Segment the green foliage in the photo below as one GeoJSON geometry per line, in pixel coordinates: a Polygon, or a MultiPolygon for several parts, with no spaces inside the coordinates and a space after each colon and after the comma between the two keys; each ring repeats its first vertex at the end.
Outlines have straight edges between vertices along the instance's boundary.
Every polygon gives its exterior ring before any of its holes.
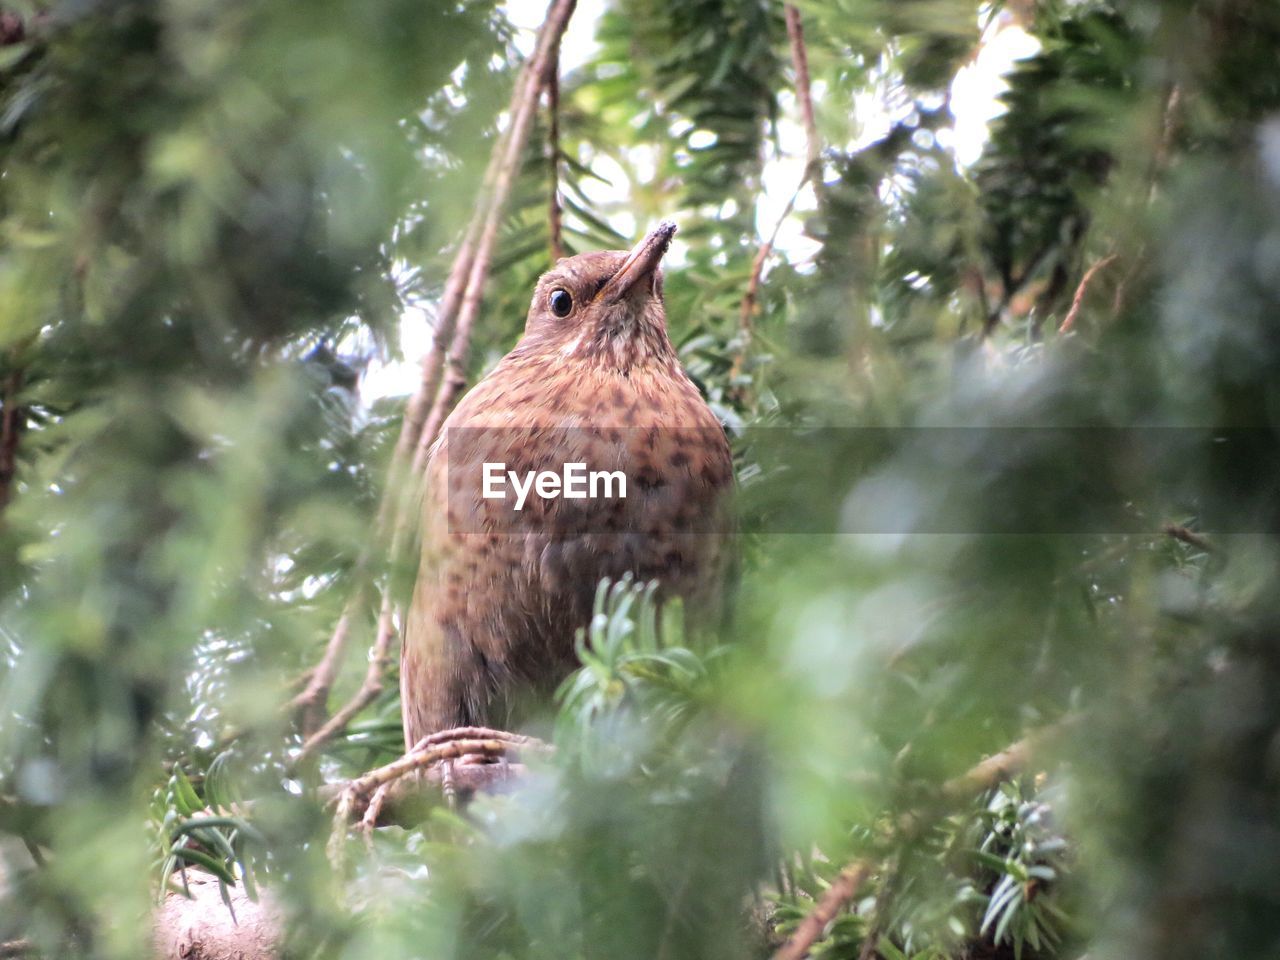
{"type": "Polygon", "coordinates": [[[188,867],[204,868],[218,877],[224,903],[233,911],[228,888],[242,882],[251,900],[257,901],[254,860],[249,854],[251,847],[261,853],[266,844],[265,838],[244,816],[230,815],[237,803],[233,799],[235,787],[227,775],[227,754],[222,754],[214,760],[203,780],[203,799],[180,768],[176,768],[164,790],[157,791],[153,805],[153,816],[161,858],[159,890],[162,897],[172,892],[171,879],[176,871],[181,880],[181,891],[190,896],[185,872],[188,867]]]}
{"type": "MultiPolygon", "coordinates": [[[[469,371],[477,375],[512,344],[551,246],[546,214],[553,169],[564,208],[567,251],[620,246],[660,214],[682,220],[665,292],[680,356],[735,437],[744,512],[743,574],[723,630],[695,636],[640,583],[600,584],[594,618],[543,728],[555,754],[530,757],[518,790],[350,841],[345,872],[326,862],[324,788],[393,759],[403,750],[394,669],[376,699],[308,764],[283,707],[352,595],[403,403],[361,400],[358,379],[370,355],[388,356],[407,306],[432,310],[502,120],[522,39],[496,3],[123,1],[111,4],[20,2],[0,25],[0,461],[0,708],[0,941],[23,938],[45,956],[145,956],[149,909],[197,870],[213,874],[229,904],[242,892],[281,904],[289,957],[764,957],[799,926],[847,863],[868,871],[809,954],[829,958],[1269,957],[1276,951],[1277,665],[1277,370],[1280,12],[1245,0],[1012,3],[803,1],[803,17],[824,151],[816,212],[797,215],[817,253],[793,263],[785,245],[771,256],[749,342],[738,311],[760,238],[756,201],[778,155],[802,156],[781,3],[617,0],[594,23],[596,48],[565,51],[558,144],[541,116],[505,217],[469,371]],[[982,157],[968,168],[955,160],[952,83],[1000,22],[1022,24],[1040,49],[1014,67],[982,157]],[[985,756],[1070,715],[1017,777],[948,788],[985,756]]],[[[330,706],[354,692],[373,633],[376,600],[365,597],[330,706]]]]}

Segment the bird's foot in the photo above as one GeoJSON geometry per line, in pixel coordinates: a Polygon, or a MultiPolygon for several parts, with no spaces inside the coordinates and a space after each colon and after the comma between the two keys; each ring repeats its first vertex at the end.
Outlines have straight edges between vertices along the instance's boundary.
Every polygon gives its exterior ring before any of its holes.
{"type": "Polygon", "coordinates": [[[478,792],[495,789],[524,771],[518,759],[523,752],[548,752],[552,748],[537,738],[486,727],[464,726],[437,732],[422,738],[410,751],[410,755],[421,754],[433,755],[445,749],[450,754],[424,768],[427,779],[438,780],[445,802],[456,808],[460,797],[468,798],[478,792]]]}
{"type": "Polygon", "coordinates": [[[423,772],[428,780],[436,779],[450,804],[455,803],[461,792],[469,796],[478,791],[495,788],[523,772],[523,766],[509,762],[525,752],[548,752],[553,748],[536,738],[482,727],[460,727],[425,736],[404,756],[349,782],[337,797],[330,847],[331,857],[338,863],[342,837],[354,816],[360,815],[360,826],[367,838],[378,823],[395,785],[400,779],[423,772]]]}
{"type": "Polygon", "coordinates": [[[487,727],[473,726],[461,726],[432,733],[419,740],[409,752],[413,753],[460,740],[475,741],[499,741],[517,746],[532,746],[545,748],[545,744],[536,738],[487,727]]]}

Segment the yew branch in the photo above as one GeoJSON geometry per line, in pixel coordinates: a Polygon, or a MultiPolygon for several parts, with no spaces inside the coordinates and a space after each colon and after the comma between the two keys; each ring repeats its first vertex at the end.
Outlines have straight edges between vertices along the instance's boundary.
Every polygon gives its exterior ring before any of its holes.
{"type": "Polygon", "coordinates": [[[775,246],[782,226],[790,216],[805,185],[812,180],[816,194],[821,188],[821,143],[817,128],[812,99],[807,53],[800,14],[794,5],[785,5],[785,19],[795,77],[795,91],[806,136],[806,163],[804,173],[768,238],[760,246],[754,258],[739,313],[740,346],[735,355],[731,372],[731,382],[742,372],[754,329],[754,319],[764,267],[775,246]]]}
{"type": "MultiPolygon", "coordinates": [[[[328,849],[331,862],[341,863],[343,841],[358,804],[387,786],[413,773],[444,761],[461,759],[465,757],[504,757],[520,750],[551,750],[545,744],[533,738],[506,735],[500,739],[456,739],[412,750],[395,761],[352,780],[343,788],[337,799],[328,849]]],[[[377,805],[381,809],[387,791],[383,791],[377,805]]],[[[377,818],[376,812],[373,817],[375,823],[377,818]]]]}
{"type": "Polygon", "coordinates": [[[560,138],[559,129],[559,58],[557,49],[549,69],[546,83],[548,118],[548,156],[550,185],[548,203],[548,218],[551,259],[553,263],[564,256],[563,241],[563,213],[559,192],[560,138]]]}
{"type": "Polygon", "coordinates": [[[811,171],[818,169],[821,158],[821,143],[817,127],[811,91],[810,75],[802,22],[798,9],[792,3],[785,6],[785,19],[795,77],[795,90],[806,136],[807,152],[807,168],[811,171]]]}
{"type": "Polygon", "coordinates": [[[384,589],[375,642],[362,683],[356,694],[324,723],[306,740],[294,762],[295,766],[305,762],[324,744],[343,731],[349,722],[383,693],[385,672],[391,661],[391,651],[392,641],[396,635],[395,620],[389,589],[384,589]]]}
{"type": "Polygon", "coordinates": [[[413,476],[420,475],[440,427],[466,384],[464,370],[475,322],[478,316],[500,226],[502,213],[518,174],[540,97],[555,59],[556,50],[576,5],[576,0],[553,0],[538,38],[537,45],[522,74],[508,135],[503,145],[503,158],[498,168],[490,200],[445,360],[450,373],[442,378],[429,414],[418,439],[413,461],[413,476]]]}
{"type": "Polygon", "coordinates": [[[811,171],[806,171],[775,224],[769,236],[760,246],[754,259],[745,294],[741,303],[739,316],[740,328],[744,336],[749,336],[754,326],[753,318],[757,302],[764,266],[775,245],[783,225],[792,212],[805,185],[811,178],[811,171]]]}
{"type": "Polygon", "coordinates": [[[870,874],[870,866],[860,861],[845,866],[822,896],[813,910],[801,922],[793,934],[774,955],[774,960],[800,960],[807,955],[811,947],[823,934],[826,928],[844,907],[857,893],[870,874]]]}
{"type": "MultiPolygon", "coordinates": [[[[1025,770],[1034,754],[1042,744],[1071,721],[1065,720],[1035,733],[984,759],[962,774],[945,782],[938,792],[938,804],[929,810],[904,814],[898,821],[898,833],[903,836],[917,836],[924,825],[947,811],[1025,770]]],[[[773,960],[802,960],[835,917],[854,897],[870,874],[871,864],[869,860],[859,859],[847,864],[820,899],[812,912],[803,919],[795,931],[773,956],[773,960]]]]}
{"type": "Polygon", "coordinates": [[[325,652],[320,661],[307,673],[305,688],[290,701],[289,710],[297,716],[300,729],[304,737],[309,737],[324,724],[328,696],[336,677],[351,631],[351,624],[363,600],[363,590],[357,589],[356,593],[349,599],[326,646],[325,652]]]}

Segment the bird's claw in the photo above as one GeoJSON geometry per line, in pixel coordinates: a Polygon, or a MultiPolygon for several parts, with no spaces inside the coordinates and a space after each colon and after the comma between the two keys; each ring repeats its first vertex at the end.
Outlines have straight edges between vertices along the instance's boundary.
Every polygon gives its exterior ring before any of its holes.
{"type": "Polygon", "coordinates": [[[484,741],[501,744],[506,748],[500,752],[462,752],[457,756],[442,758],[425,769],[437,768],[443,798],[450,809],[457,809],[459,798],[458,768],[485,765],[498,765],[502,771],[501,780],[509,779],[511,766],[509,751],[545,748],[544,744],[535,738],[487,727],[463,726],[436,732],[421,738],[409,753],[418,754],[439,749],[447,744],[466,741],[484,741]]]}
{"type": "MultiPolygon", "coordinates": [[[[359,818],[359,826],[367,843],[371,843],[372,830],[376,827],[395,782],[406,776],[420,775],[421,771],[437,768],[444,800],[453,808],[458,803],[458,768],[486,765],[499,765],[502,775],[491,780],[508,780],[511,775],[510,755],[524,751],[547,752],[553,748],[535,738],[483,727],[459,727],[425,736],[400,759],[352,781],[338,795],[329,847],[330,856],[336,864],[340,862],[342,838],[367,796],[368,802],[359,818]]],[[[477,789],[476,783],[489,784],[490,778],[465,778],[470,784],[468,790],[477,789]]]]}
{"type": "Polygon", "coordinates": [[[499,741],[517,746],[541,743],[535,738],[487,727],[471,726],[461,726],[432,733],[420,739],[411,749],[410,753],[420,752],[446,743],[463,740],[484,740],[499,741]]]}

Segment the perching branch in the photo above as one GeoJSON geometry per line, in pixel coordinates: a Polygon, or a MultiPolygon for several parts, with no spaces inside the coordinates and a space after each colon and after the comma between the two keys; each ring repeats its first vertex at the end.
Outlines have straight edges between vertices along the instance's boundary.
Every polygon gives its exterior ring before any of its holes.
{"type": "Polygon", "coordinates": [[[501,758],[526,750],[549,751],[549,747],[534,738],[504,733],[499,737],[480,739],[463,738],[443,740],[447,736],[467,733],[465,728],[455,731],[445,731],[436,735],[442,742],[432,743],[430,738],[399,759],[350,781],[342,790],[337,799],[328,849],[331,861],[340,863],[343,839],[359,802],[367,802],[378,789],[417,771],[449,761],[465,758],[501,758]]]}

